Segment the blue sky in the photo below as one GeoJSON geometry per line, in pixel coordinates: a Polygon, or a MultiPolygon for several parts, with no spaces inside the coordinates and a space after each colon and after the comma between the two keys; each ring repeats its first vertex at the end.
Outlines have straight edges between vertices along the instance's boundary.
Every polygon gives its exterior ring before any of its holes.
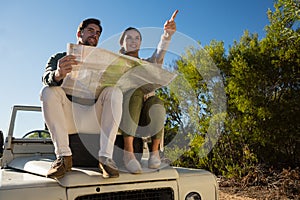
{"type": "MultiPolygon", "coordinates": [[[[146,1],[136,0],[112,0],[106,1],[102,0],[70,1],[55,0],[47,1],[33,0],[21,1],[12,0],[1,2],[0,13],[0,64],[1,68],[0,79],[0,129],[7,133],[12,106],[16,104],[33,105],[40,105],[39,92],[42,86],[41,78],[47,61],[50,56],[57,52],[65,51],[67,43],[76,43],[76,30],[79,23],[85,18],[94,17],[102,21],[103,30],[98,47],[102,47],[101,44],[113,37],[117,37],[123,30],[129,26],[140,28],[149,27],[162,28],[165,21],[170,18],[174,10],[179,9],[176,19],[177,31],[195,41],[200,41],[203,46],[209,44],[211,40],[223,41],[226,49],[233,44],[234,39],[238,41],[246,29],[253,33],[258,33],[260,39],[265,36],[264,26],[269,23],[266,12],[269,8],[273,10],[274,0],[231,0],[227,1],[221,0],[206,1],[194,0],[161,1],[157,0],[146,1]]],[[[180,42],[173,39],[172,44],[180,42]]]]}

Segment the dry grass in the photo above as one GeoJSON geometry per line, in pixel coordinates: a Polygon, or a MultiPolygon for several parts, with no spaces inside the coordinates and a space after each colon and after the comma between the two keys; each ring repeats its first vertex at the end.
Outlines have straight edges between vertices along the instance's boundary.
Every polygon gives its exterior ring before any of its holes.
{"type": "Polygon", "coordinates": [[[249,172],[249,174],[240,180],[229,179],[221,178],[219,179],[220,191],[220,200],[225,200],[229,199],[234,200],[255,200],[253,199],[262,200],[300,200],[300,175],[299,168],[293,169],[283,169],[281,172],[271,169],[266,170],[259,167],[252,172],[249,172]]]}

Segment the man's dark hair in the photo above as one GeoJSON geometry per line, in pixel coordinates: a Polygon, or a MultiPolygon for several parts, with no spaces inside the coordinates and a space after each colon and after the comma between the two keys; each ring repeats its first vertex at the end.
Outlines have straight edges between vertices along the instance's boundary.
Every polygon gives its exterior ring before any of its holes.
{"type": "Polygon", "coordinates": [[[80,23],[80,25],[78,27],[78,31],[81,31],[85,28],[90,24],[97,24],[95,25],[99,26],[100,30],[100,35],[102,31],[102,28],[100,20],[93,18],[89,18],[87,19],[86,19],[80,23]]]}

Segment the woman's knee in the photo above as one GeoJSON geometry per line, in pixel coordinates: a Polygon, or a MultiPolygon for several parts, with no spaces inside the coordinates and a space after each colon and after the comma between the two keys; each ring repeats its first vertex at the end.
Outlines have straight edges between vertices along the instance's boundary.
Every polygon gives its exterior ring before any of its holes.
{"type": "Polygon", "coordinates": [[[142,90],[138,88],[139,89],[134,89],[127,91],[124,95],[124,101],[125,101],[129,102],[127,101],[133,102],[131,101],[138,102],[143,102],[144,96],[144,94],[142,90]]]}
{"type": "Polygon", "coordinates": [[[134,96],[144,97],[144,92],[139,88],[137,89],[135,89],[133,93],[134,96]]]}

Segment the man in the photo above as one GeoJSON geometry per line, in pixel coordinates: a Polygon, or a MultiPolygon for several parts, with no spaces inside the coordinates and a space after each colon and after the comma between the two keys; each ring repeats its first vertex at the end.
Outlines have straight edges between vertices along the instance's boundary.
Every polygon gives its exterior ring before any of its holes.
{"type": "MultiPolygon", "coordinates": [[[[44,86],[41,92],[42,109],[45,121],[51,135],[55,150],[56,158],[47,174],[48,177],[55,178],[62,178],[66,172],[71,171],[72,165],[72,153],[69,144],[69,134],[80,133],[100,133],[100,147],[98,152],[99,160],[99,166],[103,173],[103,178],[114,177],[119,177],[119,172],[112,158],[114,143],[121,118],[122,112],[122,93],[117,87],[107,87],[103,89],[98,98],[91,102],[87,102],[71,94],[67,94],[61,86],[66,75],[72,71],[72,67],[78,63],[75,56],[69,55],[65,53],[58,53],[50,58],[46,66],[45,72],[42,78],[44,86]]],[[[97,47],[98,42],[102,31],[101,23],[98,19],[90,18],[80,23],[77,32],[77,44],[97,47]]]]}

